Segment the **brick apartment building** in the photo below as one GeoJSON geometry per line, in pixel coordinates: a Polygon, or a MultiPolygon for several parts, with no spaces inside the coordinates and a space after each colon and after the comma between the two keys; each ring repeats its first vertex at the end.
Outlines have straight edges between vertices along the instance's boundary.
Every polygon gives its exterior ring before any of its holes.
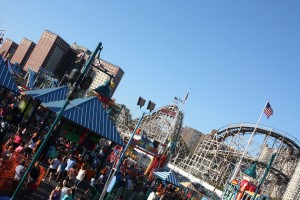
{"type": "Polygon", "coordinates": [[[14,54],[17,48],[18,48],[18,44],[9,39],[5,39],[5,40],[2,45],[0,49],[0,54],[1,54],[3,58],[11,58],[14,54]]]}
{"type": "Polygon", "coordinates": [[[24,71],[28,71],[28,67],[29,68],[37,73],[41,67],[42,68],[56,76],[59,77],[62,75],[57,72],[61,73],[61,71],[57,69],[60,64],[63,60],[70,48],[69,44],[63,40],[60,36],[47,30],[45,30],[33,51],[24,67],[24,71]]]}
{"type": "Polygon", "coordinates": [[[34,49],[36,45],[35,43],[25,38],[24,37],[13,55],[11,59],[11,63],[18,63],[21,67],[25,67],[24,66],[28,60],[34,49]]]}

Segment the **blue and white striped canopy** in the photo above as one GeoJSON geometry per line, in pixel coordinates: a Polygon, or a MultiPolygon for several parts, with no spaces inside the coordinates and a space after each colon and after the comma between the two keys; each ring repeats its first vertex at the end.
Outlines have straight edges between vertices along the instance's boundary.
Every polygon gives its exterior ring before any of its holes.
{"type": "Polygon", "coordinates": [[[162,180],[172,184],[176,186],[181,187],[180,183],[177,180],[172,172],[173,171],[168,171],[170,172],[154,172],[153,174],[158,178],[162,180]]]}
{"type": "MultiPolygon", "coordinates": [[[[76,99],[70,102],[70,103],[67,107],[62,115],[65,118],[76,123],[94,132],[95,133],[100,135],[120,145],[125,146],[113,122],[110,120],[108,115],[104,109],[101,103],[97,97],[90,97],[88,98],[84,98],[76,99]]],[[[43,106],[47,107],[53,111],[58,113],[61,109],[66,101],[57,101],[53,102],[43,103],[43,106]]]]}
{"type": "Polygon", "coordinates": [[[65,100],[67,95],[68,89],[68,87],[67,86],[63,86],[61,87],[57,87],[42,89],[35,90],[31,90],[25,91],[25,94],[32,96],[33,98],[45,103],[53,101],[56,101],[65,100]]]}
{"type": "Polygon", "coordinates": [[[6,67],[5,60],[0,56],[0,85],[5,88],[17,94],[20,94],[20,92],[16,85],[14,80],[13,79],[11,74],[8,70],[7,65],[6,67]]]}

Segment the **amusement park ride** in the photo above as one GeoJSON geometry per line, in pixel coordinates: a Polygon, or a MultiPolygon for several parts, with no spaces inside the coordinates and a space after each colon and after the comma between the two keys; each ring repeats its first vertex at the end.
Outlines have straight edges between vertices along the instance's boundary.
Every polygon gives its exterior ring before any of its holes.
{"type": "MultiPolygon", "coordinates": [[[[210,134],[204,136],[198,144],[194,151],[187,156],[177,157],[174,160],[174,164],[189,173],[203,180],[205,180],[216,188],[223,190],[223,199],[229,200],[234,199],[258,199],[263,197],[267,199],[268,196],[278,198],[282,197],[295,171],[300,159],[300,143],[297,139],[282,131],[262,125],[245,123],[231,124],[217,130],[213,130],[210,134]],[[267,194],[265,197],[261,194],[267,194]]],[[[165,166],[165,165],[173,156],[177,145],[180,140],[180,136],[184,115],[182,111],[182,107],[188,95],[188,92],[184,101],[177,99],[175,104],[162,107],[148,114],[144,113],[140,119],[132,120],[129,111],[125,109],[121,109],[119,115],[114,122],[120,133],[132,133],[125,141],[127,144],[120,158],[116,152],[121,152],[122,148],[117,147],[110,157],[115,157],[114,162],[122,161],[124,156],[130,157],[130,152],[137,150],[150,157],[143,172],[143,174],[151,178],[152,174],[165,166]],[[127,147],[129,151],[126,153],[127,147]],[[140,135],[140,138],[135,136],[140,135]]],[[[39,87],[55,87],[59,85],[58,81],[54,79],[52,74],[42,69],[38,75],[49,81],[39,87]]],[[[91,59],[88,64],[107,73],[107,71],[103,70],[101,64],[93,63],[91,59]]],[[[0,30],[0,45],[3,41],[3,30],[0,30]]],[[[30,81],[30,74],[28,73],[24,80],[30,81]]],[[[85,73],[81,73],[81,79],[84,78],[85,73]]],[[[120,165],[115,165],[116,169],[120,168],[120,165]]],[[[92,55],[96,58],[96,53],[92,55]]],[[[144,99],[140,99],[141,104],[144,99]]],[[[100,47],[96,48],[101,51],[100,47]]]]}
{"type": "MultiPolygon", "coordinates": [[[[235,188],[238,183],[243,180],[245,171],[250,168],[253,162],[257,170],[257,178],[250,178],[258,190],[256,196],[257,199],[265,197],[281,198],[284,194],[299,162],[300,142],[285,132],[262,125],[245,123],[239,124],[232,124],[214,131],[210,134],[204,136],[195,149],[189,156],[178,158],[178,154],[174,160],[175,165],[187,172],[206,181],[217,188],[222,189],[228,196],[229,183],[234,180],[235,188]],[[235,169],[240,160],[240,164],[238,170],[235,169]],[[262,194],[268,194],[264,197],[262,194]]],[[[163,147],[164,141],[177,141],[176,139],[182,126],[183,114],[176,105],[171,105],[160,108],[151,114],[145,117],[140,126],[147,136],[159,144],[163,147]],[[165,138],[167,134],[170,138],[165,138]]],[[[250,195],[252,199],[256,191],[253,188],[244,195],[250,195]]],[[[118,120],[123,120],[127,118],[125,116],[118,119],[117,124],[123,124],[118,120]]],[[[234,194],[232,194],[223,199],[233,199],[234,194]]],[[[171,155],[170,151],[166,151],[168,159],[171,155]]],[[[153,167],[155,171],[158,167],[153,167]]],[[[236,190],[231,191],[236,193],[236,190]]]]}

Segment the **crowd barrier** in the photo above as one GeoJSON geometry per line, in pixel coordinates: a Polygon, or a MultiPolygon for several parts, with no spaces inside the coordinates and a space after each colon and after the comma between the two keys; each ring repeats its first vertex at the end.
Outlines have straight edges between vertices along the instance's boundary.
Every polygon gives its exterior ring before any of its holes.
{"type": "MultiPolygon", "coordinates": [[[[28,167],[32,159],[28,159],[22,155],[15,153],[10,159],[2,160],[0,162],[0,191],[14,191],[18,183],[14,180],[15,172],[15,168],[19,165],[21,161],[25,160],[25,167],[28,167]]],[[[30,186],[34,189],[37,188],[40,184],[46,172],[45,168],[44,167],[40,165],[40,175],[36,183],[30,186]]],[[[27,183],[27,179],[24,184],[27,183]]]]}

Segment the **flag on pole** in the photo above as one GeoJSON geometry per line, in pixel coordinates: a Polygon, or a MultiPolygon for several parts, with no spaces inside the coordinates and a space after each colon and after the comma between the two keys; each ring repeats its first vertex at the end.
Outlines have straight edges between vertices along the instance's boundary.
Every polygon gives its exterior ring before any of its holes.
{"type": "Polygon", "coordinates": [[[265,115],[266,113],[267,118],[269,118],[272,114],[273,116],[273,110],[269,102],[268,102],[264,110],[265,115]]]}
{"type": "Polygon", "coordinates": [[[188,91],[182,103],[182,106],[184,104],[188,97],[189,93],[189,91],[188,91]]]}

